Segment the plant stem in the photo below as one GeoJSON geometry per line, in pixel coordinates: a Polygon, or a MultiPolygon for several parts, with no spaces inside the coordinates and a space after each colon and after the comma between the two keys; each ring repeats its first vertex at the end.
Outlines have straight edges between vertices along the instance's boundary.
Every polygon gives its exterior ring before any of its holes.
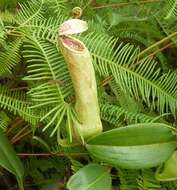
{"type": "Polygon", "coordinates": [[[17,117],[17,118],[11,121],[13,122],[11,126],[10,124],[10,126],[7,130],[6,133],[8,136],[10,132],[19,125],[23,122],[23,120],[17,117]]]}
{"type": "Polygon", "coordinates": [[[26,132],[19,136],[10,143],[14,144],[18,141],[22,139],[22,138],[26,136],[32,132],[31,128],[30,130],[29,130],[26,132]]]}
{"type": "Polygon", "coordinates": [[[177,35],[177,31],[171,34],[159,41],[153,44],[141,52],[140,52],[139,56],[142,56],[143,55],[155,47],[163,43],[173,37],[177,35]]]}
{"type": "Polygon", "coordinates": [[[72,156],[82,155],[86,155],[88,153],[67,153],[69,154],[65,153],[55,153],[57,154],[53,153],[17,153],[17,155],[22,157],[29,156],[37,156],[42,157],[57,156],[63,156],[61,157],[68,155],[68,154],[72,156]]]}
{"type": "Polygon", "coordinates": [[[16,143],[16,139],[29,127],[27,126],[28,127],[24,127],[11,139],[11,143],[14,144],[15,141],[16,143]]]}
{"type": "Polygon", "coordinates": [[[96,5],[97,4],[96,0],[92,0],[91,4],[94,5],[96,5]]]}
{"type": "MultiPolygon", "coordinates": [[[[148,57],[152,57],[156,55],[157,53],[161,52],[166,49],[172,46],[172,43],[168,43],[168,44],[154,52],[147,56],[148,57]]],[[[133,68],[142,63],[142,59],[140,59],[137,63],[133,64],[130,68],[133,68]]]]}
{"type": "Polygon", "coordinates": [[[109,84],[109,82],[114,78],[111,76],[106,77],[103,81],[102,79],[100,86],[104,87],[105,86],[108,84],[109,84]]]}
{"type": "MultiPolygon", "coordinates": [[[[93,9],[97,9],[110,8],[117,8],[129,5],[136,4],[138,3],[136,2],[130,2],[126,3],[118,3],[108,4],[98,5],[94,7],[93,8],[93,9]]],[[[162,1],[163,0],[146,0],[139,2],[140,4],[151,3],[162,1]]]]}
{"type": "Polygon", "coordinates": [[[166,49],[172,46],[172,43],[168,43],[168,44],[161,48],[149,55],[148,56],[148,57],[152,57],[156,55],[157,53],[161,52],[166,49]]]}

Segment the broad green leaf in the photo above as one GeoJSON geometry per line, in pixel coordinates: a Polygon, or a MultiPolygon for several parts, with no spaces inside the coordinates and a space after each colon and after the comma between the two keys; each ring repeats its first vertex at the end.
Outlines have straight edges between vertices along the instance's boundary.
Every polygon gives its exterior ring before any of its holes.
{"type": "Polygon", "coordinates": [[[19,184],[20,190],[23,190],[23,180],[24,170],[21,162],[19,158],[17,157],[15,152],[8,140],[7,138],[4,134],[1,128],[0,131],[0,162],[0,166],[1,166],[6,169],[10,172],[15,175],[19,184]]]}
{"type": "Polygon", "coordinates": [[[93,164],[90,164],[81,169],[70,178],[67,184],[67,188],[70,190],[110,190],[112,185],[111,178],[111,177],[108,170],[104,167],[100,165],[91,163],[93,164]]]}
{"type": "Polygon", "coordinates": [[[146,124],[137,124],[119,128],[105,132],[98,136],[97,136],[89,141],[86,146],[90,154],[100,160],[110,164],[116,166],[127,169],[133,169],[150,168],[159,165],[168,159],[173,152],[177,146],[177,139],[175,134],[172,128],[167,125],[158,123],[150,123],[146,124]]]}
{"type": "Polygon", "coordinates": [[[177,151],[175,151],[172,155],[165,163],[165,164],[159,167],[156,172],[156,176],[155,174],[157,180],[162,181],[168,181],[177,180],[177,151]]]}

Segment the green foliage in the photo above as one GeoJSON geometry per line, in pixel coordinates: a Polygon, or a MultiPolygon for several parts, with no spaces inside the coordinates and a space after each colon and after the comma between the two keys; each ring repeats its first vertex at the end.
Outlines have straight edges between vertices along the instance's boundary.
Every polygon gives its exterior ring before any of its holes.
{"type": "Polygon", "coordinates": [[[127,120],[132,123],[135,122],[135,123],[142,122],[152,122],[154,118],[150,116],[146,115],[142,113],[137,113],[131,112],[119,106],[115,105],[107,104],[103,104],[105,105],[101,105],[101,115],[102,119],[107,121],[115,125],[117,125],[121,119],[121,117],[124,117],[125,120],[127,120]]]}
{"type": "Polygon", "coordinates": [[[58,50],[56,46],[52,44],[39,39],[39,40],[32,36],[32,39],[28,39],[25,41],[24,52],[24,56],[29,64],[28,69],[29,76],[25,77],[24,80],[29,81],[41,81],[29,91],[29,93],[36,105],[33,106],[33,108],[36,108],[45,106],[46,110],[46,114],[41,118],[41,122],[42,121],[51,115],[54,115],[50,122],[46,126],[43,130],[45,130],[55,122],[56,126],[51,135],[53,135],[59,127],[64,116],[66,114],[69,116],[72,112],[72,108],[66,101],[65,103],[65,99],[70,93],[71,95],[72,89],[71,84],[68,72],[65,65],[63,63],[63,58],[59,55],[58,50]],[[64,81],[64,84],[60,84],[60,81],[64,81]]]}
{"type": "Polygon", "coordinates": [[[16,90],[17,91],[13,91],[9,89],[4,86],[0,86],[0,107],[7,110],[11,112],[15,115],[17,115],[17,114],[23,118],[25,120],[29,122],[33,125],[35,125],[37,121],[37,116],[35,116],[33,112],[29,107],[30,103],[27,99],[26,95],[23,93],[16,90]]]}
{"type": "Polygon", "coordinates": [[[129,44],[125,45],[121,44],[115,49],[116,40],[100,35],[96,36],[94,35],[95,38],[92,38],[98,43],[93,43],[91,34],[85,39],[87,44],[88,41],[88,46],[92,46],[91,52],[94,58],[94,61],[98,63],[96,66],[101,76],[107,76],[112,75],[116,81],[122,89],[128,89],[129,93],[137,99],[141,98],[142,100],[146,102],[149,107],[151,106],[154,110],[157,108],[160,113],[168,112],[170,110],[174,115],[177,105],[176,89],[177,83],[176,72],[171,72],[164,74],[160,74],[160,69],[156,69],[158,64],[151,58],[138,59],[139,49],[129,44]],[[169,86],[169,81],[175,81],[169,86]]]}
{"type": "Polygon", "coordinates": [[[0,128],[4,130],[6,129],[9,123],[10,119],[5,112],[0,112],[0,128]]]}
{"type": "Polygon", "coordinates": [[[156,123],[149,123],[147,124],[136,124],[107,131],[93,138],[87,143],[86,147],[91,155],[95,157],[100,160],[115,166],[126,169],[134,169],[151,168],[159,165],[168,159],[173,152],[177,146],[177,141],[176,137],[172,133],[171,129],[167,125],[156,123]]]}
{"type": "Polygon", "coordinates": [[[14,68],[14,66],[18,64],[20,60],[20,54],[19,54],[21,43],[22,45],[22,40],[21,38],[17,38],[16,40],[12,42],[7,46],[6,47],[5,51],[4,52],[0,52],[0,60],[1,64],[0,69],[0,73],[1,75],[9,73],[11,73],[12,68],[14,68]]]}
{"type": "Polygon", "coordinates": [[[42,18],[41,11],[42,13],[42,8],[43,0],[37,1],[35,0],[31,2],[25,2],[24,4],[20,4],[21,9],[16,16],[16,21],[21,27],[24,26],[33,20],[33,19],[38,18],[38,19],[42,18]]]}
{"type": "Polygon", "coordinates": [[[128,170],[118,169],[118,174],[120,181],[120,190],[136,190],[138,186],[137,180],[139,175],[139,171],[137,170],[128,170]]]}
{"type": "Polygon", "coordinates": [[[8,11],[8,10],[4,10],[6,11],[0,12],[0,19],[2,22],[13,23],[14,21],[14,14],[8,11]]]}
{"type": "MultiPolygon", "coordinates": [[[[74,190],[72,179],[76,179],[79,184],[83,174],[94,173],[102,185],[92,189],[101,189],[106,180],[109,184],[106,189],[110,190],[110,174],[113,180],[113,188],[123,190],[155,190],[159,189],[166,190],[172,190],[177,188],[177,182],[158,182],[154,177],[155,169],[133,170],[125,170],[115,167],[117,173],[111,171],[100,165],[108,158],[108,154],[98,148],[97,153],[102,154],[100,159],[88,155],[88,151],[73,138],[72,121],[80,122],[75,109],[76,98],[71,78],[68,69],[58,45],[58,28],[61,23],[72,17],[72,9],[76,6],[80,6],[83,10],[82,19],[88,22],[89,31],[75,37],[82,41],[90,51],[93,61],[97,82],[100,113],[105,133],[112,133],[107,131],[113,128],[117,131],[126,130],[125,126],[142,123],[142,139],[138,141],[137,134],[137,129],[123,137],[112,136],[107,139],[103,138],[110,156],[117,147],[111,148],[112,144],[126,142],[131,147],[127,154],[127,159],[137,156],[135,162],[143,156],[141,147],[137,153],[131,153],[132,149],[143,142],[144,149],[155,141],[159,149],[152,148],[151,155],[158,155],[158,150],[164,150],[162,140],[169,142],[171,137],[176,135],[175,129],[170,137],[169,132],[160,130],[156,133],[152,132],[165,125],[176,127],[177,96],[176,49],[177,35],[169,36],[177,32],[177,0],[155,1],[104,0],[96,1],[76,0],[72,1],[64,0],[15,0],[11,1],[0,0],[0,109],[0,128],[5,132],[12,143],[12,138],[18,141],[14,145],[16,152],[25,152],[29,154],[37,153],[38,157],[28,157],[23,160],[25,171],[25,189],[46,189],[67,187],[74,190]],[[97,168],[86,171],[89,163],[98,163],[91,165],[97,168]],[[146,125],[153,126],[147,134],[146,125]],[[74,144],[67,144],[72,140],[74,144]],[[72,171],[75,173],[71,179],[72,171]],[[151,47],[152,43],[156,45],[151,47]]],[[[2,152],[7,158],[1,158],[1,165],[12,173],[16,175],[21,186],[23,170],[19,161],[3,133],[0,133],[2,147],[2,152]],[[11,159],[15,159],[16,164],[6,163],[11,159]]],[[[155,156],[150,162],[158,162],[161,156],[155,156]]],[[[83,184],[87,183],[91,178],[87,179],[83,184]]],[[[125,161],[125,154],[121,158],[125,161]]],[[[87,147],[92,146],[87,142],[87,147]]]]}
{"type": "Polygon", "coordinates": [[[7,138],[4,134],[1,128],[0,130],[0,152],[1,150],[0,159],[0,165],[15,175],[19,184],[20,190],[24,190],[23,183],[24,170],[22,165],[14,150],[10,144],[7,138]]]}
{"type": "Polygon", "coordinates": [[[152,169],[137,171],[139,170],[120,170],[119,168],[118,173],[120,180],[120,189],[123,190],[144,190],[148,189],[153,190],[158,190],[163,189],[160,183],[161,182],[156,181],[156,180],[153,174],[153,170],[150,170],[152,169]]]}
{"type": "Polygon", "coordinates": [[[142,170],[140,175],[139,176],[137,180],[138,185],[138,189],[143,190],[149,190],[147,189],[154,190],[158,190],[162,189],[160,183],[161,182],[158,182],[155,178],[153,174],[153,171],[151,170],[142,170]]]}
{"type": "Polygon", "coordinates": [[[176,17],[177,15],[177,1],[175,0],[167,0],[167,14],[165,18],[166,19],[168,19],[172,17],[176,17]]]}
{"type": "Polygon", "coordinates": [[[111,189],[111,177],[106,169],[102,166],[95,164],[90,164],[81,169],[75,174],[70,178],[67,184],[67,188],[70,190],[84,189],[93,190],[91,189],[103,190],[107,190],[111,189]]]}
{"type": "Polygon", "coordinates": [[[171,156],[165,163],[164,165],[159,167],[156,172],[156,176],[155,174],[156,179],[158,179],[160,181],[167,181],[176,180],[177,178],[177,173],[175,169],[177,165],[176,159],[177,155],[177,151],[174,151],[174,152],[171,156]],[[163,167],[163,170],[162,168],[163,167]]]}

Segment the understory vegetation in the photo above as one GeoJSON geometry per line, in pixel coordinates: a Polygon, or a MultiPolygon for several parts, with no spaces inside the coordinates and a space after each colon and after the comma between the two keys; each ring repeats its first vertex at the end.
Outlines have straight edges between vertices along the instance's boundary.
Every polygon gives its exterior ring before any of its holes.
{"type": "MultiPolygon", "coordinates": [[[[175,150],[177,146],[177,70],[177,0],[58,0],[0,0],[0,153],[0,190],[55,190],[59,189],[82,190],[177,190],[177,154],[175,150]],[[77,101],[79,95],[89,97],[88,87],[78,95],[78,91],[83,89],[75,83],[59,41],[63,36],[59,34],[59,27],[66,21],[71,19],[79,19],[88,23],[88,30],[77,34],[73,33],[70,37],[87,48],[92,60],[95,76],[91,78],[96,83],[95,98],[103,130],[94,132],[89,137],[85,137],[73,123],[82,126],[86,111],[82,107],[81,116],[78,114],[77,101]]],[[[89,73],[85,73],[85,80],[90,77],[89,73]]],[[[87,127],[83,133],[90,133],[87,127]]],[[[95,118],[89,118],[92,124],[95,118]]],[[[79,83],[84,85],[84,79],[79,83]]],[[[84,76],[78,75],[82,80],[84,76]]]]}

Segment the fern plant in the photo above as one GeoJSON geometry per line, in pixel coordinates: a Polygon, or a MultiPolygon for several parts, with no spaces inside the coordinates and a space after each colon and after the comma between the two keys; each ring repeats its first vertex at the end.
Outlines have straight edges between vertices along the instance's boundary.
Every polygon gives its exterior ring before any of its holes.
{"type": "MultiPolygon", "coordinates": [[[[19,144],[13,145],[18,152],[26,151],[27,146],[27,153],[18,155],[53,156],[50,161],[40,157],[23,160],[26,169],[25,178],[28,185],[28,177],[33,177],[36,186],[42,188],[66,186],[70,189],[79,189],[77,182],[79,176],[82,184],[82,174],[87,176],[83,189],[91,188],[108,190],[113,187],[125,190],[136,189],[143,190],[168,189],[176,187],[176,182],[159,182],[154,178],[155,169],[126,170],[120,166],[111,165],[105,158],[100,160],[96,154],[103,153],[98,151],[93,153],[93,149],[101,144],[110,148],[107,153],[113,154],[114,150],[119,147],[120,143],[125,143],[123,147],[129,145],[131,150],[138,144],[146,147],[153,143],[168,144],[168,156],[164,156],[166,161],[176,147],[176,138],[175,134],[177,106],[177,78],[175,62],[176,58],[175,52],[176,48],[177,29],[175,24],[177,19],[176,1],[135,1],[131,2],[127,0],[121,1],[94,1],[76,0],[72,1],[62,0],[30,0],[18,3],[14,2],[14,8],[3,2],[0,13],[0,79],[1,83],[0,90],[0,127],[9,137],[21,134],[23,130],[13,130],[14,126],[12,124],[15,116],[19,116],[22,121],[31,127],[31,132],[26,133],[29,138],[37,139],[39,143],[22,139],[19,144]],[[63,54],[57,38],[64,37],[57,31],[64,21],[73,19],[81,19],[88,22],[88,30],[82,34],[68,35],[63,36],[72,44],[71,49],[75,46],[74,42],[81,43],[87,48],[92,59],[95,74],[97,89],[92,93],[98,93],[98,108],[104,132],[100,136],[95,133],[85,139],[81,131],[73,127],[75,122],[82,127],[83,119],[76,108],[78,97],[76,86],[71,72],[67,64],[67,60],[63,54]],[[116,138],[113,132],[115,129],[115,134],[124,133],[126,140],[120,136],[116,138]],[[142,138],[134,138],[135,142],[128,140],[138,133],[142,138]],[[92,167],[101,172],[93,173],[92,167]],[[60,167],[66,176],[59,172],[60,167]],[[44,164],[39,166],[41,159],[44,164]],[[96,181],[89,176],[95,176],[96,181]],[[113,180],[113,185],[111,185],[111,176],[113,180]],[[86,147],[93,146],[92,150],[86,147]],[[135,131],[131,131],[131,125],[135,131]],[[88,165],[94,161],[94,165],[88,165]],[[152,134],[148,131],[154,130],[152,134]],[[72,171],[74,175],[70,178],[72,171]],[[60,156],[65,157],[64,161],[60,156]],[[170,48],[168,52],[164,50],[170,48]],[[139,131],[139,126],[143,132],[139,131]],[[130,132],[130,137],[126,136],[130,132]],[[76,9],[73,7],[81,7],[76,9]]],[[[141,153],[137,153],[137,160],[142,157],[141,153]]],[[[85,79],[82,84],[86,81],[89,73],[85,73],[85,79]]],[[[89,90],[85,89],[86,98],[89,90]]],[[[95,117],[90,118],[94,124],[95,117]]],[[[156,166],[151,159],[152,166],[156,166]]],[[[85,128],[86,134],[89,129],[85,128]]],[[[4,167],[1,161],[0,166],[4,167]]],[[[26,189],[30,189],[27,184],[26,189]]],[[[152,155],[156,154],[152,151],[152,155]]]]}

